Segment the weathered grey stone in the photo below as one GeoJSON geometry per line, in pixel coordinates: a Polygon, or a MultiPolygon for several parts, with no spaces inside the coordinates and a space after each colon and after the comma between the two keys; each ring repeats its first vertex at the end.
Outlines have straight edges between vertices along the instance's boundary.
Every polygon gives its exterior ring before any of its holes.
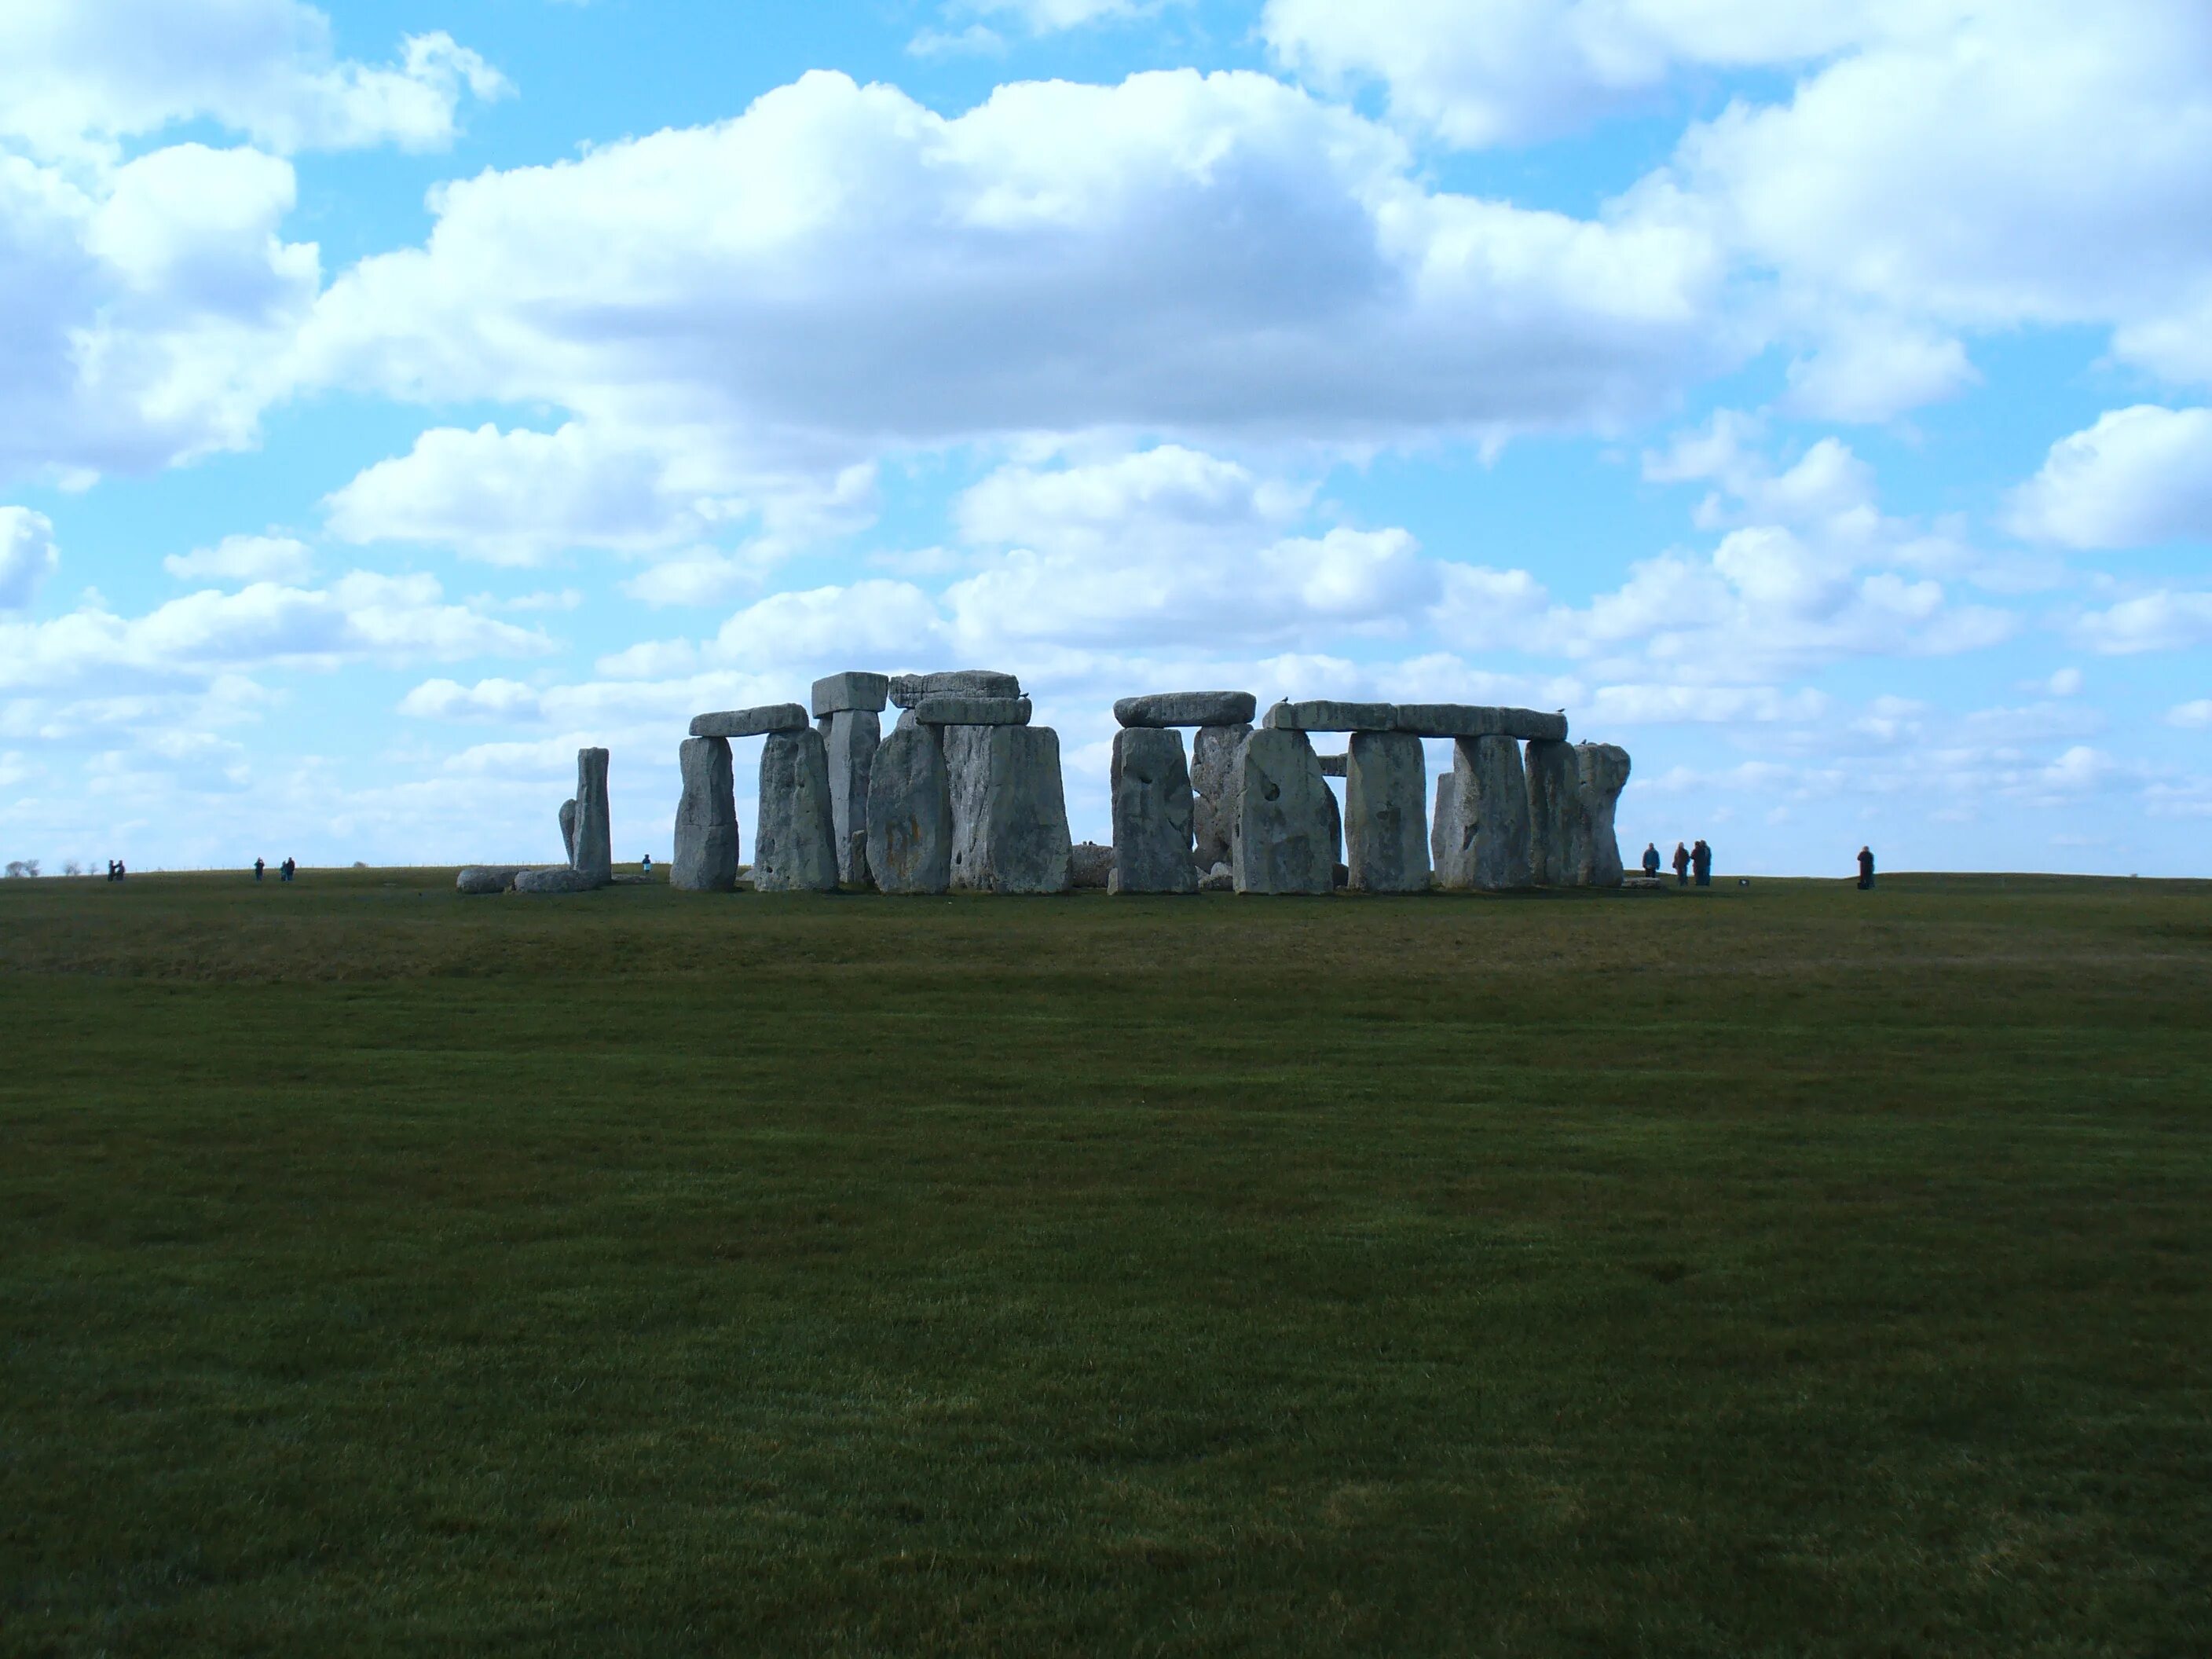
{"type": "Polygon", "coordinates": [[[891,676],[889,686],[890,702],[902,708],[912,708],[927,696],[944,695],[1012,699],[1022,695],[1017,676],[995,671],[966,670],[891,676]]]}
{"type": "Polygon", "coordinates": [[[559,812],[559,823],[564,847],[564,855],[572,866],[574,862],[576,803],[573,798],[563,802],[559,812]]]}
{"type": "Polygon", "coordinates": [[[1231,863],[1235,818],[1234,790],[1237,775],[1237,750],[1253,729],[1249,723],[1206,726],[1198,731],[1193,742],[1191,770],[1194,790],[1194,863],[1206,870],[1231,863]]]}
{"type": "Polygon", "coordinates": [[[834,891],[840,884],[833,833],[826,750],[820,733],[807,726],[797,731],[769,733],[762,751],[754,877],[757,890],[834,891]]]}
{"type": "Polygon", "coordinates": [[[1431,851],[1441,884],[1453,890],[1511,890],[1531,884],[1529,794],[1518,744],[1510,738],[1490,736],[1455,741],[1453,769],[1440,779],[1431,851]]]}
{"type": "Polygon", "coordinates": [[[1622,886],[1625,872],[1618,845],[1615,818],[1618,799],[1630,776],[1629,754],[1618,745],[1585,743],[1576,746],[1578,775],[1577,795],[1582,815],[1577,877],[1580,884],[1615,888],[1622,886]]]}
{"type": "MultiPolygon", "coordinates": [[[[1328,828],[1329,856],[1333,863],[1340,866],[1344,866],[1344,828],[1338,792],[1325,784],[1323,791],[1328,828]]],[[[1336,885],[1346,885],[1348,874],[1338,880],[1336,885]]]]}
{"type": "Polygon", "coordinates": [[[833,837],[839,852],[839,873],[842,883],[864,886],[870,880],[866,853],[870,770],[881,738],[879,714],[872,710],[849,709],[836,711],[826,717],[825,744],[830,789],[833,837]]]}
{"type": "Polygon", "coordinates": [[[1448,704],[1399,704],[1395,730],[1423,737],[1466,738],[1495,736],[1522,739],[1564,740],[1568,731],[1565,713],[1550,713],[1516,708],[1448,704]]]}
{"type": "Polygon", "coordinates": [[[1153,694],[1120,699],[1113,707],[1119,725],[1130,728],[1248,725],[1254,718],[1257,701],[1252,693],[1227,691],[1194,691],[1153,694]]]}
{"type": "Polygon", "coordinates": [[[1067,825],[1057,733],[1052,728],[1030,726],[944,727],[953,822],[951,883],[954,888],[1002,894],[1049,894],[1067,890],[1071,884],[1072,842],[1067,825]]]}
{"type": "Polygon", "coordinates": [[[513,887],[519,874],[529,866],[465,866],[457,873],[457,890],[461,894],[477,895],[503,892],[513,887]]]}
{"type": "Polygon", "coordinates": [[[1344,813],[1349,884],[1354,890],[1383,893],[1426,891],[1429,871],[1425,756],[1420,738],[1405,733],[1363,732],[1353,733],[1349,746],[1344,813]]]}
{"type": "Polygon", "coordinates": [[[1216,863],[1199,882],[1199,890],[1202,892],[1235,891],[1235,880],[1233,868],[1228,863],[1216,863]]]}
{"type": "Polygon", "coordinates": [[[951,796],[946,760],[939,728],[901,723],[878,749],[872,763],[867,800],[866,860],[877,889],[885,894],[935,894],[945,892],[950,885],[952,833],[951,796]]]}
{"type": "Polygon", "coordinates": [[[1192,862],[1193,799],[1181,732],[1171,728],[1128,726],[1115,734],[1110,769],[1114,869],[1112,890],[1118,893],[1188,893],[1196,891],[1198,873],[1192,862]]]}
{"type": "Polygon", "coordinates": [[[1583,860],[1583,827],[1584,817],[1578,797],[1579,765],[1573,748],[1564,742],[1534,738],[1526,744],[1525,768],[1529,824],[1532,881],[1545,887],[1577,884],[1583,860]]]}
{"type": "Polygon", "coordinates": [[[695,737],[749,738],[807,728],[811,720],[806,709],[798,703],[793,702],[696,715],[690,723],[690,734],[695,737]]]}
{"type": "Polygon", "coordinates": [[[1395,706],[1386,702],[1357,702],[1330,700],[1312,700],[1302,702],[1279,702],[1267,709],[1265,724],[1267,728],[1325,732],[1389,731],[1395,728],[1395,706]]]}
{"type": "Polygon", "coordinates": [[[825,677],[813,682],[810,698],[811,712],[817,718],[847,711],[879,713],[885,707],[890,684],[888,675],[854,670],[825,677]]]}
{"type": "Polygon", "coordinates": [[[1317,758],[1324,777],[1342,778],[1348,776],[1349,753],[1317,754],[1317,758]]]}
{"type": "Polygon", "coordinates": [[[991,697],[938,693],[923,699],[915,705],[912,711],[917,722],[945,726],[1027,726],[1031,719],[1032,705],[1028,697],[991,697]]]}
{"type": "Polygon", "coordinates": [[[718,736],[685,738],[679,746],[682,790],[675,822],[674,851],[668,879],[672,888],[697,891],[728,891],[733,889],[740,860],[740,830],[735,805],[733,768],[729,741],[718,736]]]}
{"type": "Polygon", "coordinates": [[[572,893],[589,891],[609,884],[594,878],[584,871],[570,866],[550,866],[520,871],[515,877],[511,888],[514,892],[526,894],[572,893]]]}
{"type": "Polygon", "coordinates": [[[1328,893],[1332,888],[1331,818],[1335,802],[1308,739],[1299,729],[1273,728],[1252,732],[1238,749],[1232,862],[1235,888],[1238,893],[1328,893]]]}
{"type": "Polygon", "coordinates": [[[1071,885],[1076,889],[1106,889],[1109,887],[1114,865],[1114,848],[1094,842],[1075,842],[1071,849],[1071,885]]]}
{"type": "Polygon", "coordinates": [[[571,866],[597,884],[605,884],[611,877],[611,829],[608,799],[609,751],[602,747],[579,750],[574,848],[571,856],[571,866]]]}

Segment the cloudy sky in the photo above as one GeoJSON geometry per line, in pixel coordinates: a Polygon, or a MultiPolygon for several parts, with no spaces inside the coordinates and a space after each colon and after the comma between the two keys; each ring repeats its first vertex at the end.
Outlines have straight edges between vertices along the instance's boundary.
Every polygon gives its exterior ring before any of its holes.
{"type": "Polygon", "coordinates": [[[2212,787],[2212,7],[2188,0],[823,0],[805,7],[725,0],[0,0],[0,854],[145,866],[551,857],[579,744],[611,747],[617,856],[668,851],[678,741],[694,711],[803,697],[819,672],[977,665],[1018,671],[1063,739],[1075,830],[1102,838],[1111,700],[1167,688],[1532,703],[1633,753],[1623,842],[1707,835],[1727,870],[1844,872],[1863,840],[1892,866],[2207,873],[2212,787]]]}

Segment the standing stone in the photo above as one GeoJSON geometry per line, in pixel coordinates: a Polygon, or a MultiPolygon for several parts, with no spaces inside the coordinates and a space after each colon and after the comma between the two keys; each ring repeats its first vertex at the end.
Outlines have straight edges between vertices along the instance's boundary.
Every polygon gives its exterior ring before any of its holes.
{"type": "Polygon", "coordinates": [[[1217,865],[1231,863],[1235,820],[1234,785],[1237,775],[1237,750],[1253,729],[1248,722],[1204,726],[1196,732],[1192,749],[1192,780],[1194,787],[1194,865],[1209,872],[1217,865]]]}
{"type": "Polygon", "coordinates": [[[1348,754],[1344,815],[1350,887],[1355,890],[1386,893],[1425,891],[1429,884],[1425,756],[1420,738],[1397,732],[1358,732],[1351,736],[1348,754]]]}
{"type": "Polygon", "coordinates": [[[740,834],[734,799],[733,765],[728,740],[717,737],[684,738],[679,750],[682,790],[675,824],[674,854],[669,877],[671,886],[685,890],[726,892],[734,889],[740,857],[740,834]]]}
{"type": "Polygon", "coordinates": [[[609,751],[604,748],[586,748],[579,750],[574,848],[571,855],[571,866],[599,885],[611,881],[611,854],[608,793],[609,751]]]}
{"type": "Polygon", "coordinates": [[[564,855],[573,867],[574,860],[575,839],[576,802],[573,798],[563,802],[559,811],[559,823],[564,847],[564,855]]]}
{"type": "Polygon", "coordinates": [[[1578,796],[1581,773],[1573,747],[1564,741],[1530,739],[1526,745],[1526,786],[1528,811],[1532,881],[1541,886],[1565,886],[1577,884],[1581,866],[1583,813],[1578,796]]]}
{"type": "Polygon", "coordinates": [[[833,837],[837,852],[840,882],[864,886],[869,879],[866,849],[870,770],[881,738],[880,714],[873,710],[835,710],[823,719],[830,782],[833,837]]]}
{"type": "Polygon", "coordinates": [[[1630,775],[1630,757],[1618,745],[1585,743],[1576,746],[1578,770],[1577,796],[1582,813],[1581,858],[1577,879],[1583,884],[1609,888],[1621,887],[1625,876],[1614,823],[1618,799],[1630,775]]]}
{"type": "Polygon", "coordinates": [[[819,732],[810,726],[769,734],[763,747],[753,880],[757,890],[834,891],[839,884],[832,824],[826,749],[819,732]]]}
{"type": "Polygon", "coordinates": [[[953,823],[951,884],[957,889],[1004,894],[1050,894],[1069,890],[1072,882],[1072,841],[1066,820],[1058,734],[1050,727],[1020,725],[944,727],[953,823]]]}
{"type": "Polygon", "coordinates": [[[1172,728],[1133,726],[1115,732],[1110,768],[1114,858],[1111,890],[1119,893],[1195,893],[1199,873],[1193,863],[1193,799],[1181,732],[1172,728]]]}
{"type": "Polygon", "coordinates": [[[1334,861],[1330,825],[1334,800],[1304,731],[1282,728],[1253,731],[1237,750],[1232,865],[1236,890],[1240,893],[1304,893],[1327,895],[1332,891],[1334,861]]]}
{"type": "Polygon", "coordinates": [[[1432,849],[1442,886],[1455,890],[1509,890],[1528,887],[1532,880],[1529,824],[1530,796],[1518,744],[1506,736],[1484,736],[1455,742],[1453,771],[1440,781],[1432,849]]]}
{"type": "Polygon", "coordinates": [[[953,834],[949,775],[939,729],[901,724],[879,746],[873,757],[869,776],[866,818],[866,863],[878,890],[887,894],[939,894],[949,888],[953,834]]]}

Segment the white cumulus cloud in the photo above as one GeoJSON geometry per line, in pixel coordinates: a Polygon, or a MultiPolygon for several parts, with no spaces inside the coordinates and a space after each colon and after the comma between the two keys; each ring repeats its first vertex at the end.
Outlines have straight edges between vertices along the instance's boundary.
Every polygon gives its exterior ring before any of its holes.
{"type": "Polygon", "coordinates": [[[2179,539],[2212,541],[2212,409],[2139,405],[2103,414],[2093,426],[2055,442],[2037,475],[2013,494],[2010,527],[2032,538],[2081,549],[2131,548],[2179,539]]]}
{"type": "Polygon", "coordinates": [[[51,520],[44,514],[22,507],[0,507],[0,611],[26,610],[42,582],[59,564],[51,520]]]}

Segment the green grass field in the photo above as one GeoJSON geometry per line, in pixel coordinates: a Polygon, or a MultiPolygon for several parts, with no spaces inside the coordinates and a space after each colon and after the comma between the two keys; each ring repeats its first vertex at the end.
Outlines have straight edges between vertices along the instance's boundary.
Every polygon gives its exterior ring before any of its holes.
{"type": "Polygon", "coordinates": [[[2212,884],[1885,877],[1882,890],[1772,881],[1702,895],[903,901],[612,890],[579,898],[457,898],[449,872],[347,871],[258,887],[237,876],[0,883],[0,1650],[9,1654],[1345,1653],[2195,1655],[2212,1643],[2212,884]]]}

